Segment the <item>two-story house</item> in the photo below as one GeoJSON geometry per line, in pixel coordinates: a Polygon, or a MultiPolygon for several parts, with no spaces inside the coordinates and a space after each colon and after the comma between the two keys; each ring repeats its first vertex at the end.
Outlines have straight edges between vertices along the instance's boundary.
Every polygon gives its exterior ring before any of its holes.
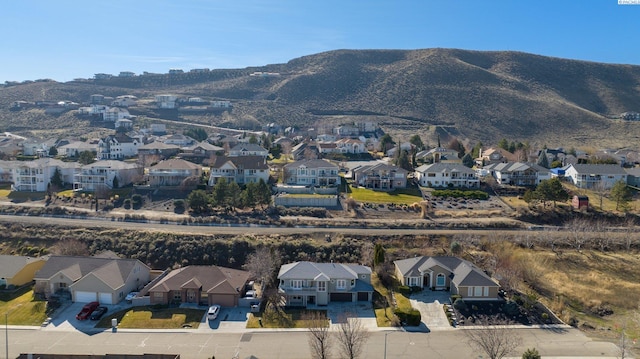
{"type": "Polygon", "coordinates": [[[371,284],[371,267],[355,264],[321,263],[303,261],[282,265],[278,273],[279,288],[284,294],[287,306],[327,305],[331,302],[345,302],[372,301],[373,288],[371,284]]]}
{"type": "Polygon", "coordinates": [[[63,183],[73,183],[73,179],[75,174],[79,168],[79,164],[75,162],[65,162],[50,158],[43,158],[33,161],[16,161],[4,162],[11,167],[12,190],[17,191],[38,192],[42,192],[46,191],[56,170],[60,172],[63,183]]]}
{"type": "Polygon", "coordinates": [[[115,184],[119,187],[125,186],[131,184],[137,178],[141,178],[143,173],[143,167],[136,163],[129,163],[120,161],[108,160],[104,160],[82,166],[78,173],[74,176],[73,188],[78,190],[89,191],[94,191],[106,189],[113,189],[115,184]]]}
{"type": "Polygon", "coordinates": [[[115,122],[122,119],[129,119],[131,116],[128,110],[123,108],[113,107],[112,107],[102,113],[103,117],[103,121],[108,122],[115,122]]]}
{"type": "Polygon", "coordinates": [[[394,166],[382,163],[376,163],[378,164],[367,166],[363,166],[352,170],[352,175],[355,183],[365,188],[377,190],[393,190],[397,188],[406,188],[408,171],[399,167],[394,166]]]}
{"type": "Polygon", "coordinates": [[[429,187],[479,188],[480,181],[475,171],[461,164],[451,163],[443,163],[441,162],[428,165],[422,165],[415,169],[415,178],[418,182],[420,186],[429,187]]]}
{"type": "Polygon", "coordinates": [[[320,159],[314,159],[310,160],[301,160],[285,165],[283,169],[285,178],[284,182],[288,185],[315,186],[333,186],[340,183],[340,179],[338,174],[339,168],[338,166],[328,161],[320,159]]]}
{"type": "Polygon", "coordinates": [[[241,184],[245,184],[253,182],[259,182],[261,178],[267,184],[269,180],[269,169],[265,157],[259,156],[242,156],[234,157],[218,156],[210,166],[209,186],[214,186],[220,178],[225,178],[227,183],[234,182],[241,184]]]}
{"type": "Polygon", "coordinates": [[[627,182],[628,173],[620,165],[612,164],[571,164],[564,168],[565,172],[565,178],[568,178],[577,188],[594,188],[601,186],[605,189],[611,188],[616,182],[620,181],[627,182]]]}
{"type": "Polygon", "coordinates": [[[98,159],[105,160],[119,160],[137,156],[139,147],[143,145],[141,139],[130,137],[123,133],[118,133],[114,135],[110,135],[103,139],[98,144],[98,159]]]}
{"type": "Polygon", "coordinates": [[[148,183],[151,187],[180,186],[186,178],[193,177],[199,179],[202,175],[202,166],[180,159],[170,159],[168,160],[164,160],[149,168],[147,177],[148,183]]]}
{"type": "Polygon", "coordinates": [[[458,156],[458,152],[457,150],[441,147],[436,147],[431,149],[418,152],[415,156],[416,161],[424,163],[438,163],[442,162],[455,163],[462,163],[462,160],[458,156]]]}
{"type": "Polygon", "coordinates": [[[483,167],[483,170],[493,176],[499,184],[503,185],[524,186],[536,186],[543,180],[547,180],[551,178],[551,171],[536,164],[520,162],[510,162],[508,163],[495,163],[483,167]]]}
{"type": "Polygon", "coordinates": [[[176,145],[168,144],[159,141],[155,141],[143,145],[138,148],[138,156],[139,162],[145,164],[143,165],[148,165],[152,163],[156,163],[161,160],[167,159],[178,154],[180,151],[180,147],[176,145]]]}

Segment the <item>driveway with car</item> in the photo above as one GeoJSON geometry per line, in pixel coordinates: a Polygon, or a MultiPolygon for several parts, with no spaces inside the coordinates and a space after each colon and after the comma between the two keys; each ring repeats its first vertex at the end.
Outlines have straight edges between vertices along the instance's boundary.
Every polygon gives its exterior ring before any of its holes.
{"type": "Polygon", "coordinates": [[[413,308],[419,310],[421,314],[421,324],[420,329],[423,331],[446,330],[451,330],[452,328],[443,309],[443,304],[446,304],[450,302],[450,293],[446,291],[432,291],[429,289],[424,289],[422,292],[414,293],[410,296],[410,302],[413,308]]]}

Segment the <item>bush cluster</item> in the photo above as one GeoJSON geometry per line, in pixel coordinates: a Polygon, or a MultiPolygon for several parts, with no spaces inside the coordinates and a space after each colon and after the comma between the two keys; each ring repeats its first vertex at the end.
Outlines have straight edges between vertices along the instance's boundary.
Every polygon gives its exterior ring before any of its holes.
{"type": "Polygon", "coordinates": [[[472,190],[450,189],[446,189],[444,190],[435,190],[431,192],[432,196],[437,197],[465,198],[471,199],[486,200],[489,198],[488,193],[478,190],[472,190]]]}
{"type": "Polygon", "coordinates": [[[401,322],[408,326],[419,326],[421,321],[421,315],[419,311],[415,309],[406,310],[394,309],[394,314],[399,318],[401,322]]]}

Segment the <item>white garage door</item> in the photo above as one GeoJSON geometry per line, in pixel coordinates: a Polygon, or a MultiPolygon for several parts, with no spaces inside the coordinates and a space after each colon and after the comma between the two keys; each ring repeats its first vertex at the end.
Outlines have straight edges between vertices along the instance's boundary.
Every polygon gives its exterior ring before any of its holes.
{"type": "Polygon", "coordinates": [[[102,304],[113,304],[112,301],[112,297],[111,293],[101,293],[103,292],[99,293],[99,302],[102,304]]]}
{"type": "Polygon", "coordinates": [[[95,292],[76,291],[75,294],[75,302],[86,303],[94,301],[96,301],[97,297],[97,293],[95,292]]]}

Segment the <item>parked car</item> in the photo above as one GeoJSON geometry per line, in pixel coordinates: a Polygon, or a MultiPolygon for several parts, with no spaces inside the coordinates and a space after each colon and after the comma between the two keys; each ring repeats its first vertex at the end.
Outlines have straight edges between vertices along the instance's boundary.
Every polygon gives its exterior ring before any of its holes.
{"type": "Polygon", "coordinates": [[[130,304],[131,303],[132,303],[133,298],[134,298],[140,293],[138,292],[131,292],[125,297],[125,301],[130,304]]]}
{"type": "Polygon", "coordinates": [[[220,311],[220,305],[212,305],[214,306],[210,306],[208,310],[207,315],[208,320],[215,320],[217,317],[220,311]]]}
{"type": "Polygon", "coordinates": [[[99,306],[99,302],[95,301],[91,302],[84,305],[80,312],[76,315],[76,319],[79,320],[84,320],[88,319],[92,312],[99,306]]]}
{"type": "Polygon", "coordinates": [[[107,312],[108,308],[104,306],[99,306],[91,313],[90,318],[92,320],[98,320],[107,312]]]}

